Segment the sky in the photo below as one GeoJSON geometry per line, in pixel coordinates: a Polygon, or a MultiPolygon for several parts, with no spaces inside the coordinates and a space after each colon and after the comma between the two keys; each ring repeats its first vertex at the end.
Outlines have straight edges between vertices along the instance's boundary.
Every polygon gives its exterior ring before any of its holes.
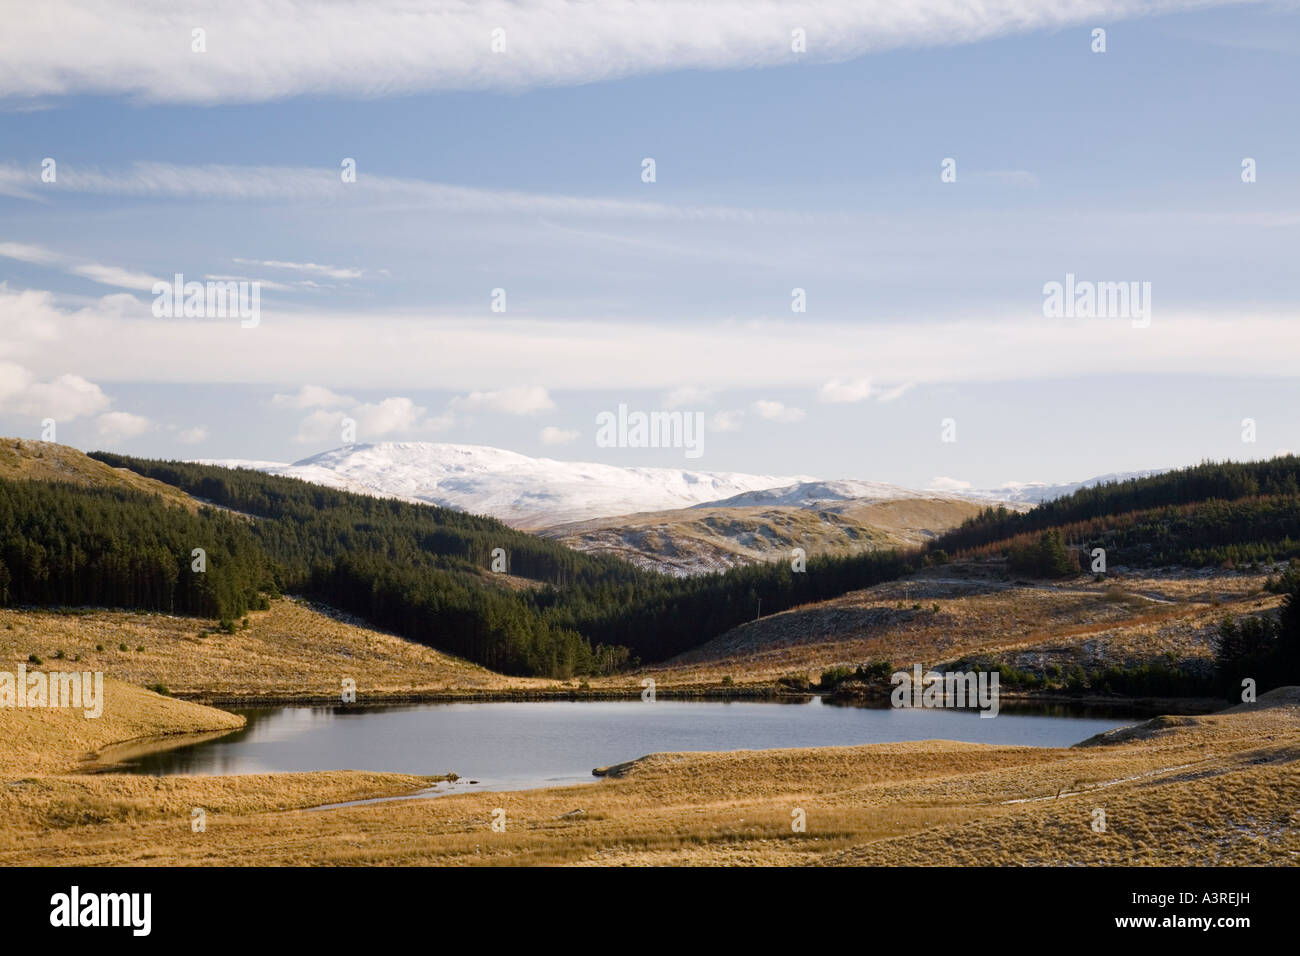
{"type": "Polygon", "coordinates": [[[9,13],[0,40],[0,434],[57,441],[151,457],[294,461],[345,443],[341,420],[355,421],[355,440],[479,443],[570,461],[890,481],[915,487],[982,488],[1300,450],[1300,4],[1041,0],[784,3],[483,2],[479,3],[69,3],[53,0],[9,13]],[[596,417],[619,408],[701,416],[703,450],[600,446],[596,417]],[[160,313],[156,286],[182,281],[258,283],[257,319],[160,313]],[[1120,283],[1144,309],[1048,314],[1049,284],[1120,283]]]}

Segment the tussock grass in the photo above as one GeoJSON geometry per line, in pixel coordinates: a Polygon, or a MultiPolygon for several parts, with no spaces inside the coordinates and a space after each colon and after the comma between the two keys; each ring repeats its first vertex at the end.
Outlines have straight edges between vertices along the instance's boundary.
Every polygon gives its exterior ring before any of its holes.
{"type": "Polygon", "coordinates": [[[342,773],[221,778],[51,777],[6,789],[0,863],[165,864],[467,865],[534,864],[1100,864],[1246,863],[1286,865],[1297,861],[1296,813],[1300,803],[1300,691],[1293,688],[1266,694],[1258,704],[1195,719],[1163,720],[1087,747],[1043,749],[934,741],[841,748],[652,755],[621,767],[619,775],[591,785],[507,793],[476,793],[304,812],[305,801],[334,802],[344,793],[406,792],[428,782],[422,778],[342,773]],[[213,808],[206,834],[189,832],[187,804],[213,808]],[[1105,809],[1109,828],[1099,835],[1090,827],[1096,806],[1105,809]],[[506,810],[507,832],[493,833],[489,824],[497,807],[506,810]],[[795,807],[806,812],[807,832],[795,833],[790,826],[795,807]]]}
{"type": "Polygon", "coordinates": [[[249,627],[223,633],[209,619],[100,610],[69,616],[50,611],[0,609],[0,662],[25,660],[30,652],[48,656],[61,647],[70,656],[81,654],[77,669],[101,670],[117,679],[144,686],[162,685],[173,695],[201,700],[339,698],[343,677],[355,679],[359,699],[410,694],[527,690],[554,686],[554,681],[504,677],[479,666],[366,626],[295,599],[274,600],[269,611],[248,613],[249,627]]]}
{"type": "MultiPolygon", "coordinates": [[[[138,738],[234,730],[244,725],[244,719],[224,711],[166,697],[105,676],[103,712],[98,718],[87,719],[83,709],[0,707],[0,779],[27,774],[55,773],[80,767],[93,754],[113,744],[138,738]]],[[[83,664],[73,664],[63,669],[82,669],[83,664]]]]}

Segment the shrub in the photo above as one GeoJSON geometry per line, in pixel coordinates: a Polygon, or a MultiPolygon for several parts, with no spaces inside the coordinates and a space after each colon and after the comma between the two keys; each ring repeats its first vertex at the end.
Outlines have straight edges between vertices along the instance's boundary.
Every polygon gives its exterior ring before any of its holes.
{"type": "Polygon", "coordinates": [[[895,671],[891,662],[884,660],[864,663],[857,668],[853,675],[855,679],[868,683],[883,681],[889,681],[895,671]]]}
{"type": "Polygon", "coordinates": [[[31,652],[28,657],[28,662],[39,666],[43,664],[43,660],[37,655],[31,652]]]}
{"type": "Polygon", "coordinates": [[[1050,529],[1042,533],[1037,543],[1018,546],[1011,549],[1008,558],[1009,567],[1014,571],[1034,577],[1061,578],[1078,573],[1077,559],[1073,557],[1066,547],[1062,533],[1057,529],[1050,529]]]}
{"type": "Polygon", "coordinates": [[[147,689],[162,696],[171,696],[168,688],[160,682],[148,685],[147,689]]]}
{"type": "Polygon", "coordinates": [[[832,689],[845,680],[853,676],[854,672],[850,667],[842,665],[837,665],[822,672],[820,682],[820,688],[827,690],[832,689]]]}

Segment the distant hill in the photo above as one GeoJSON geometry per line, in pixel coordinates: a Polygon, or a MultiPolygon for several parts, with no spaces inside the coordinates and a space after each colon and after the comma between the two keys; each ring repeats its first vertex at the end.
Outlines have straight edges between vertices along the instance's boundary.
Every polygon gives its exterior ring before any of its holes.
{"type": "Polygon", "coordinates": [[[488,446],[422,442],[391,442],[345,446],[289,464],[233,460],[212,460],[201,462],[297,478],[344,490],[400,498],[498,518],[514,527],[530,529],[566,522],[655,510],[675,509],[759,489],[791,484],[808,476],[769,476],[670,468],[630,467],[536,458],[488,446]]]}
{"type": "Polygon", "coordinates": [[[1162,474],[1166,470],[1160,469],[1138,471],[1110,473],[1079,481],[1062,484],[1055,484],[1043,482],[1021,482],[990,489],[968,490],[955,493],[968,498],[995,503],[1017,504],[1030,506],[1069,496],[1079,490],[1092,487],[1162,474]]]}
{"type": "MultiPolygon", "coordinates": [[[[807,556],[848,553],[885,548],[906,548],[921,545],[979,512],[981,505],[967,500],[916,495],[883,500],[867,498],[812,501],[788,505],[750,506],[699,505],[692,508],[621,516],[560,525],[537,532],[579,550],[614,555],[641,567],[685,575],[707,573],[764,561],[789,561],[794,548],[803,548],[807,556]]],[[[768,494],[760,491],[728,500],[743,500],[768,494]]]]}
{"type": "Polygon", "coordinates": [[[851,479],[805,481],[785,486],[761,489],[707,502],[695,507],[724,508],[763,506],[785,506],[801,508],[814,508],[836,503],[855,501],[861,502],[888,501],[900,499],[942,499],[950,496],[937,492],[915,490],[892,484],[851,479]]]}
{"type": "MultiPolygon", "coordinates": [[[[756,616],[760,607],[770,613],[904,574],[907,558],[891,550],[809,558],[806,574],[792,574],[788,560],[687,579],[648,572],[609,555],[585,554],[489,518],[388,497],[337,490],[295,478],[196,463],[152,461],[98,452],[93,457],[180,488],[200,499],[255,521],[204,508],[202,515],[225,518],[250,534],[258,546],[241,550],[237,557],[252,562],[260,553],[269,561],[279,591],[304,594],[406,637],[505,673],[556,676],[609,672],[630,659],[660,660],[756,616]],[[504,573],[493,570],[499,556],[504,573]]],[[[70,517],[60,528],[38,523],[28,509],[22,516],[56,546],[60,537],[80,533],[70,517]]]]}

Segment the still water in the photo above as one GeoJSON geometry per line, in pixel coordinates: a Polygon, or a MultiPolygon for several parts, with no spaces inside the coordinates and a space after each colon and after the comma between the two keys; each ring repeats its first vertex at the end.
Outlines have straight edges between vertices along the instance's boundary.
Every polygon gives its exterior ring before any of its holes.
{"type": "Polygon", "coordinates": [[[151,774],[235,774],[349,769],[427,774],[458,773],[462,779],[451,789],[520,789],[592,781],[592,769],[660,751],[714,751],[846,745],[936,739],[1010,745],[1069,746],[1094,734],[1141,719],[1132,712],[1055,708],[1017,709],[1006,707],[994,718],[980,718],[977,711],[832,706],[815,699],[795,703],[686,701],[518,702],[437,703],[369,708],[292,706],[237,711],[248,718],[247,726],[237,732],[170,749],[117,754],[115,770],[151,774]]]}

